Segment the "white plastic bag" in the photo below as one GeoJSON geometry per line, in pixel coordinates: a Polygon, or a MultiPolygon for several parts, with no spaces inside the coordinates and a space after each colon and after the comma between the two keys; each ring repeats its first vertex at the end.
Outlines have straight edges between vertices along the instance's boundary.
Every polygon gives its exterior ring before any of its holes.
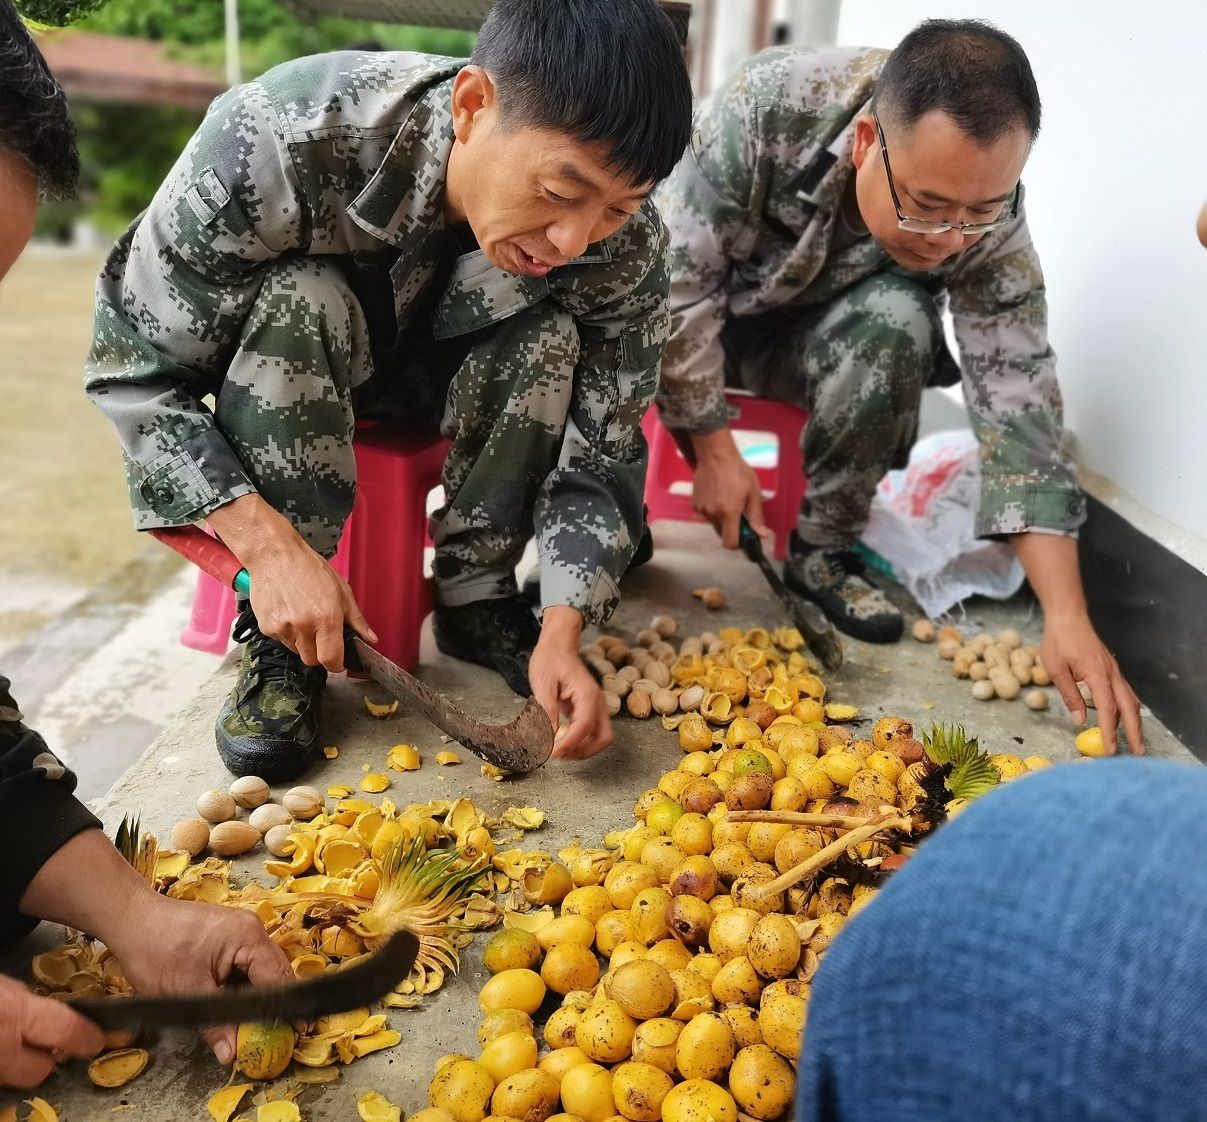
{"type": "Polygon", "coordinates": [[[894,577],[911,593],[929,617],[939,617],[972,594],[998,599],[1006,599],[1018,591],[1025,577],[1013,549],[1005,542],[987,542],[975,538],[975,519],[980,499],[979,445],[970,431],[936,432],[915,444],[907,469],[888,473],[879,485],[862,542],[890,565],[894,577]]]}

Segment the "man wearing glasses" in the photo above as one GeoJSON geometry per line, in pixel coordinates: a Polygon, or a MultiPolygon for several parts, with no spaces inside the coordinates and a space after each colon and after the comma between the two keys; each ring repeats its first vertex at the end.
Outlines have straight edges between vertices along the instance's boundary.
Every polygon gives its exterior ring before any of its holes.
{"type": "Polygon", "coordinates": [[[922,389],[961,381],[982,452],[978,534],[1011,540],[1045,612],[1043,662],[1077,720],[1086,715],[1075,681],[1089,683],[1111,748],[1121,718],[1133,751],[1143,750],[1138,701],[1089,621],[1078,569],[1076,533],[1085,516],[1084,499],[1061,449],[1061,398],[1047,336],[1044,279],[1025,219],[1021,175],[1040,125],[1040,100],[1028,60],[1016,40],[980,20],[926,20],[893,50],[776,48],[757,55],[700,107],[690,150],[659,194],[659,206],[671,232],[672,328],[658,399],[665,425],[689,437],[696,458],[693,506],[713,522],[727,547],[737,547],[740,514],[765,533],[757,478],[737,452],[722,395],[727,381],[810,410],[802,441],[808,486],[784,571],[789,587],[818,603],[841,630],[869,642],[890,642],[902,635],[902,616],[869,580],[853,547],[865,527],[877,483],[889,469],[904,466],[916,435],[922,389]],[[945,306],[952,314],[960,361],[947,350],[941,316],[945,306]]]}

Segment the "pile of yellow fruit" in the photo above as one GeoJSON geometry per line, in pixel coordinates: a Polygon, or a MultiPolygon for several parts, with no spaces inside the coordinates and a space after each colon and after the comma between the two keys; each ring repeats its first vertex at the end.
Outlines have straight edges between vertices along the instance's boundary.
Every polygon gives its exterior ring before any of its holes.
{"type": "MultiPolygon", "coordinates": [[[[635,827],[607,835],[599,849],[573,847],[530,867],[483,959],[492,977],[481,991],[480,1056],[451,1055],[439,1061],[426,1108],[412,1122],[576,1122],[737,1122],[739,1114],[770,1122],[789,1111],[811,982],[820,958],[851,915],[872,900],[879,880],[911,851],[911,835],[930,825],[914,813],[926,795],[921,779],[934,771],[908,721],[892,716],[877,722],[868,741],[825,721],[825,686],[808,668],[792,633],[720,632],[719,641],[677,655],[669,668],[679,687],[699,686],[705,703],[688,712],[662,716],[685,754],[634,806],[635,827]]],[[[1048,763],[1005,755],[978,760],[992,784],[1048,763]]],[[[830,708],[831,719],[857,715],[844,706],[830,708]]]]}

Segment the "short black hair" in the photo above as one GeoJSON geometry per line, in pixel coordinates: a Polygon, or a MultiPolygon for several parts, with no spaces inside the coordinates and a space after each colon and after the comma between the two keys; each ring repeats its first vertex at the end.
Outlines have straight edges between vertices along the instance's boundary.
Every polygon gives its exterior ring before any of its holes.
{"type": "Polygon", "coordinates": [[[481,28],[471,61],[489,72],[499,91],[501,120],[568,133],[581,142],[603,141],[611,147],[610,163],[635,184],[661,181],[669,175],[685,150],[691,133],[692,93],[682,49],[671,20],[655,0],[496,0],[481,28]]]}
{"type": "Polygon", "coordinates": [[[10,0],[0,0],[0,146],[16,153],[31,165],[37,177],[40,194],[47,199],[60,199],[75,196],[79,174],[79,160],[75,130],[63,92],[10,0]]]}
{"type": "Polygon", "coordinates": [[[907,129],[929,111],[939,110],[947,114],[969,136],[981,144],[991,143],[1019,125],[1028,129],[1033,142],[1040,130],[1041,102],[1029,60],[1018,41],[985,20],[930,19],[915,27],[890,54],[876,84],[873,103],[876,109],[907,129]]]}

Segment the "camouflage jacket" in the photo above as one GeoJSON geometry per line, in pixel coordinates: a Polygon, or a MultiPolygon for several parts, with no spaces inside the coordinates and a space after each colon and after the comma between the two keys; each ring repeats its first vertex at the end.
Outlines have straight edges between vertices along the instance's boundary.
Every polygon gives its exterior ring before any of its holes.
{"type": "MultiPolygon", "coordinates": [[[[437,271],[445,242],[443,211],[445,169],[453,141],[450,101],[452,80],[465,61],[417,54],[338,52],[293,61],[219,97],[146,211],[118,242],[99,279],[93,343],[86,369],[87,392],[116,425],[123,445],[136,527],[142,529],[192,522],[254,488],[203,400],[218,389],[267,266],[282,254],[336,255],[354,270],[358,255],[393,254],[390,274],[399,335],[437,271]]],[[[656,389],[658,367],[669,331],[664,228],[651,202],[618,232],[544,278],[516,276],[488,265],[480,251],[462,257],[437,305],[432,325],[437,340],[473,332],[548,299],[572,316],[571,338],[543,340],[547,353],[566,356],[561,372],[574,383],[570,414],[581,434],[602,433],[598,441],[568,437],[538,504],[546,513],[540,555],[556,554],[558,525],[582,522],[585,503],[599,527],[639,520],[641,465],[646,453],[639,422],[656,389]]],[[[575,557],[581,571],[619,581],[638,537],[638,524],[627,534],[594,534],[597,557],[575,557]]],[[[558,600],[586,608],[593,600],[585,587],[558,600]]],[[[521,353],[499,361],[525,362],[521,353]]]]}
{"type": "MultiPolygon", "coordinates": [[[[687,431],[712,431],[725,425],[724,362],[720,334],[727,318],[826,302],[854,283],[880,270],[902,271],[869,235],[832,248],[844,194],[853,172],[854,119],[868,107],[873,87],[888,51],[864,48],[776,48],[760,53],[699,107],[691,148],[657,197],[671,236],[671,338],[663,365],[659,400],[667,425],[687,431]]],[[[1062,451],[1062,404],[1046,330],[1047,312],[1042,272],[1021,207],[1017,219],[925,275],[925,282],[948,299],[959,349],[963,389],[982,452],[982,496],[976,531],[983,536],[1033,529],[1071,535],[1085,518],[1084,500],[1062,451]]]]}

